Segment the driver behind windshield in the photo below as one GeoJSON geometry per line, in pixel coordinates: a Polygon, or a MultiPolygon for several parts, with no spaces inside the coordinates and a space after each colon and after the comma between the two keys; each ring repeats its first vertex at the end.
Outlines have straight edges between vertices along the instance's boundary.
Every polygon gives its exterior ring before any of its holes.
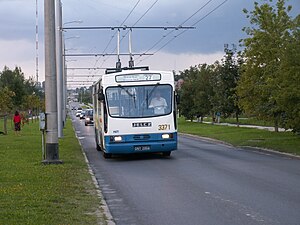
{"type": "Polygon", "coordinates": [[[154,108],[154,114],[164,114],[165,112],[165,108],[167,107],[167,103],[165,99],[162,97],[161,96],[160,92],[158,91],[155,92],[155,97],[153,98],[152,99],[150,103],[149,108],[154,108]]]}

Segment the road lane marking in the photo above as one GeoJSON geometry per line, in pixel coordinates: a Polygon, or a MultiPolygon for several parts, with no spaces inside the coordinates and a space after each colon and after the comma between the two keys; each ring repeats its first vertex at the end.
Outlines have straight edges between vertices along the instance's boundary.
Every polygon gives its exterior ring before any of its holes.
{"type": "Polygon", "coordinates": [[[232,207],[237,209],[240,213],[246,216],[259,223],[260,224],[266,224],[264,223],[271,224],[280,224],[279,222],[274,220],[275,219],[267,218],[259,213],[260,212],[257,212],[249,206],[239,203],[233,200],[227,199],[224,198],[216,194],[209,192],[204,192],[209,198],[213,199],[222,203],[228,204],[232,207]]]}

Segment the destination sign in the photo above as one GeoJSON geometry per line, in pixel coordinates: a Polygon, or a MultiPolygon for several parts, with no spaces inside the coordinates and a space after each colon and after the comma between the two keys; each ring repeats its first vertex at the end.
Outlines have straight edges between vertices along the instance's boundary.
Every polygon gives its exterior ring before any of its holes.
{"type": "Polygon", "coordinates": [[[116,82],[129,82],[146,81],[160,81],[161,79],[161,74],[155,74],[145,73],[141,73],[139,74],[131,74],[117,75],[115,79],[116,79],[116,82]]]}

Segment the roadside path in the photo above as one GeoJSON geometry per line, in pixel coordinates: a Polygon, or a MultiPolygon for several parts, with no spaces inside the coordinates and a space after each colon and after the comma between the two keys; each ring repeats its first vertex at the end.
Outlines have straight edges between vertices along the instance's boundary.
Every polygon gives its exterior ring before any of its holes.
{"type": "MultiPolygon", "coordinates": [[[[240,124],[239,127],[253,128],[263,130],[273,131],[274,133],[275,129],[274,127],[262,126],[250,125],[246,125],[240,124]]],[[[237,127],[237,124],[227,123],[214,123],[214,125],[228,126],[237,127]]],[[[278,128],[279,132],[290,132],[291,130],[289,129],[287,130],[283,128],[278,128]]],[[[212,124],[212,122],[202,122],[208,124],[212,124]]],[[[197,122],[199,121],[194,121],[197,122]]]]}

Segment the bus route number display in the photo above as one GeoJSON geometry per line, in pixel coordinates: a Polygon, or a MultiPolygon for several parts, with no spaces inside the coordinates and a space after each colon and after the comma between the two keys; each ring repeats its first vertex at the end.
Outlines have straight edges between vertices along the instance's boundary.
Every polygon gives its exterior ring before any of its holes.
{"type": "Polygon", "coordinates": [[[145,81],[160,81],[161,79],[161,75],[159,74],[150,74],[144,73],[146,74],[131,74],[117,75],[115,79],[116,79],[116,82],[128,82],[145,81]]]}

